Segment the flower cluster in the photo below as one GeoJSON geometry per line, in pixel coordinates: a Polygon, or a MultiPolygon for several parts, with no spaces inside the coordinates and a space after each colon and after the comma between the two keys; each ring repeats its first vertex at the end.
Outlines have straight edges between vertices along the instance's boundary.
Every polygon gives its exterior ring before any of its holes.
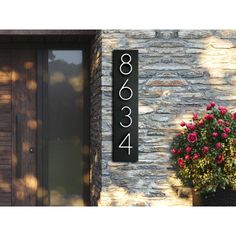
{"type": "Polygon", "coordinates": [[[192,186],[196,191],[205,192],[213,192],[220,188],[224,190],[225,186],[236,190],[236,112],[231,113],[226,107],[220,106],[216,106],[215,101],[207,105],[205,114],[201,115],[194,113],[191,121],[187,123],[183,121],[179,124],[184,130],[175,137],[171,146],[172,160],[173,166],[175,167],[177,175],[185,185],[192,186]]]}

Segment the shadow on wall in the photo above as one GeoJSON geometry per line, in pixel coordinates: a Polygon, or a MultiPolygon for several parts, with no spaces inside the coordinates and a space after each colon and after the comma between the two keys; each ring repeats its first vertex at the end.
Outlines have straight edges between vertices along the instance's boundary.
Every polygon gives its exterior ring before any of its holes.
{"type": "MultiPolygon", "coordinates": [[[[175,194],[180,192],[177,187],[182,185],[173,178],[174,174],[170,167],[169,156],[169,146],[173,138],[180,130],[179,121],[191,119],[193,112],[201,113],[208,102],[213,100],[218,104],[227,106],[234,111],[236,107],[236,36],[231,36],[236,32],[216,31],[186,31],[157,31],[153,37],[153,31],[132,31],[108,32],[104,34],[103,51],[104,64],[103,71],[111,70],[111,50],[116,49],[122,49],[126,48],[139,50],[139,162],[135,164],[122,164],[118,165],[109,161],[111,151],[103,155],[108,163],[107,167],[103,171],[103,178],[107,183],[102,194],[102,204],[119,205],[191,205],[191,195],[185,195],[183,201],[175,194]],[[118,39],[109,39],[114,34],[118,39]]],[[[108,88],[111,84],[111,76],[105,74],[103,80],[103,91],[105,98],[110,96],[108,88]]],[[[111,123],[111,117],[108,110],[106,115],[105,113],[103,122],[111,123]]],[[[104,142],[104,149],[109,150],[110,146],[104,142]]],[[[104,132],[106,139],[112,138],[104,132]]]]}
{"type": "MultiPolygon", "coordinates": [[[[205,106],[209,101],[213,100],[217,102],[217,104],[229,106],[230,110],[235,110],[236,100],[236,92],[235,88],[236,84],[236,40],[222,39],[215,36],[211,36],[206,38],[201,41],[205,50],[199,49],[195,51],[198,55],[197,59],[198,63],[201,68],[206,70],[207,74],[205,81],[201,81],[203,90],[201,93],[202,96],[205,96],[206,100],[205,106]]],[[[191,118],[192,114],[191,113],[186,116],[180,114],[176,120],[178,125],[181,119],[187,119],[191,118]]],[[[199,112],[202,111],[203,107],[200,107],[199,112]]],[[[196,86],[200,84],[197,82],[196,86]]]]}

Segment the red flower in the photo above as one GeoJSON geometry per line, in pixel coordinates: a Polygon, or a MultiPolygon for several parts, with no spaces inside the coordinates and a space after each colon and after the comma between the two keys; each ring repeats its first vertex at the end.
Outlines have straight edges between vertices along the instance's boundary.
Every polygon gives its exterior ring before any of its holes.
{"type": "Polygon", "coordinates": [[[197,120],[198,118],[198,114],[194,112],[193,115],[193,120],[197,120]]]}
{"type": "Polygon", "coordinates": [[[208,104],[206,108],[206,110],[211,110],[212,108],[211,104],[208,104]]]}
{"type": "Polygon", "coordinates": [[[230,123],[226,121],[225,123],[224,121],[225,126],[230,126],[230,123]]]}
{"type": "Polygon", "coordinates": [[[218,109],[222,115],[226,114],[227,112],[227,108],[222,106],[218,106],[218,109]]]}
{"type": "Polygon", "coordinates": [[[178,161],[177,159],[179,167],[182,168],[184,167],[184,160],[182,158],[178,158],[178,161]]]}
{"type": "Polygon", "coordinates": [[[182,150],[180,148],[177,152],[177,154],[181,154],[182,152],[182,150]]]}
{"type": "Polygon", "coordinates": [[[204,146],[202,150],[203,153],[207,153],[209,151],[209,147],[205,146],[204,146]]]}
{"type": "Polygon", "coordinates": [[[212,135],[213,137],[217,137],[218,135],[218,133],[217,132],[213,132],[212,135]]]}
{"type": "Polygon", "coordinates": [[[204,124],[204,120],[202,118],[198,123],[199,126],[202,126],[204,124]]]}
{"type": "Polygon", "coordinates": [[[181,127],[183,127],[187,124],[183,121],[181,121],[180,124],[181,127]]]}
{"type": "Polygon", "coordinates": [[[186,127],[189,128],[187,129],[192,131],[195,130],[196,126],[195,124],[189,123],[190,124],[186,124],[186,127]]]}
{"type": "Polygon", "coordinates": [[[224,160],[224,158],[223,154],[220,155],[215,158],[215,160],[217,164],[221,164],[224,160]]]}
{"type": "Polygon", "coordinates": [[[185,157],[185,161],[186,159],[188,161],[191,157],[188,153],[185,157]]]}
{"type": "Polygon", "coordinates": [[[230,133],[230,128],[227,127],[222,130],[226,133],[230,133]]]}
{"type": "Polygon", "coordinates": [[[214,119],[214,115],[212,114],[206,114],[204,118],[207,120],[213,120],[214,119]]]}
{"type": "Polygon", "coordinates": [[[215,105],[215,102],[211,101],[213,102],[210,103],[211,107],[215,107],[216,103],[215,105]]]}
{"type": "Polygon", "coordinates": [[[195,143],[197,140],[197,133],[195,132],[191,133],[189,133],[187,137],[187,140],[191,143],[195,143]]]}
{"type": "Polygon", "coordinates": [[[232,115],[232,119],[236,119],[236,113],[235,111],[232,115]]]}
{"type": "Polygon", "coordinates": [[[234,144],[236,145],[236,140],[234,140],[234,144]]]}
{"type": "Polygon", "coordinates": [[[218,144],[217,142],[215,146],[218,150],[219,149],[223,146],[222,145],[219,141],[218,144]]]}
{"type": "Polygon", "coordinates": [[[181,136],[185,133],[181,132],[177,134],[177,136],[181,136]]]}
{"type": "Polygon", "coordinates": [[[195,153],[193,156],[194,161],[195,160],[199,159],[200,155],[201,154],[195,153]]]}
{"type": "Polygon", "coordinates": [[[191,152],[192,148],[188,146],[187,148],[186,146],[186,151],[187,153],[191,152]]]}
{"type": "Polygon", "coordinates": [[[229,136],[225,133],[222,133],[221,136],[223,138],[227,138],[229,136]]]}
{"type": "Polygon", "coordinates": [[[221,119],[219,119],[218,122],[219,125],[224,125],[224,121],[221,119]]]}
{"type": "Polygon", "coordinates": [[[177,154],[177,151],[174,147],[171,151],[172,154],[177,154]]]}

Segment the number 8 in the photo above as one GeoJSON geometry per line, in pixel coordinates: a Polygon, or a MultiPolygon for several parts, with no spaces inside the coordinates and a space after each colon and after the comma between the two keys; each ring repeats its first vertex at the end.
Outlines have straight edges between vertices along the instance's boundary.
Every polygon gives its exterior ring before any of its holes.
{"type": "Polygon", "coordinates": [[[132,65],[130,63],[132,59],[133,58],[129,55],[131,54],[126,53],[122,55],[121,58],[121,62],[122,62],[119,69],[120,69],[120,72],[124,75],[129,75],[132,71],[132,65]],[[130,69],[128,72],[124,72],[122,69],[122,68],[124,65],[128,65],[130,69]],[[123,59],[125,56],[129,58],[129,59],[128,61],[124,61],[123,59]]]}

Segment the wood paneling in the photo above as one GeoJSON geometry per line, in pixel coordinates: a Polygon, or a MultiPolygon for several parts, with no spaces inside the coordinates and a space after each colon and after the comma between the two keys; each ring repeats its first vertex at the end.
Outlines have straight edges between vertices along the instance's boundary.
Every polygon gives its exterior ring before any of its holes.
{"type": "Polygon", "coordinates": [[[11,84],[12,73],[11,58],[11,50],[0,50],[0,205],[11,205],[11,194],[12,184],[11,179],[12,181],[11,174],[11,157],[12,139],[11,104],[11,97],[12,93],[11,84]]]}
{"type": "Polygon", "coordinates": [[[0,205],[35,205],[36,203],[35,189],[37,184],[36,177],[36,165],[35,167],[36,158],[35,153],[29,153],[29,148],[31,147],[35,148],[36,121],[36,91],[37,87],[36,80],[35,64],[36,64],[35,50],[15,50],[1,49],[0,52],[0,205]],[[21,144],[21,163],[17,163],[21,165],[21,172],[19,177],[16,177],[17,158],[19,158],[16,154],[16,114],[20,114],[23,118],[21,121],[21,144]]]}
{"type": "Polygon", "coordinates": [[[12,84],[13,96],[13,112],[12,110],[13,120],[12,124],[13,130],[13,141],[12,145],[13,149],[13,157],[16,157],[16,164],[13,163],[12,168],[13,183],[12,204],[15,205],[36,205],[36,192],[37,188],[36,167],[36,132],[37,128],[36,115],[36,93],[37,89],[36,72],[36,50],[13,50],[12,63],[16,79],[12,84]],[[18,122],[18,134],[16,134],[16,117],[18,114],[21,118],[18,122]],[[20,153],[15,147],[20,144],[20,153]],[[32,146],[33,150],[33,154],[29,151],[32,146]],[[18,173],[16,170],[17,167],[18,173]]]}

